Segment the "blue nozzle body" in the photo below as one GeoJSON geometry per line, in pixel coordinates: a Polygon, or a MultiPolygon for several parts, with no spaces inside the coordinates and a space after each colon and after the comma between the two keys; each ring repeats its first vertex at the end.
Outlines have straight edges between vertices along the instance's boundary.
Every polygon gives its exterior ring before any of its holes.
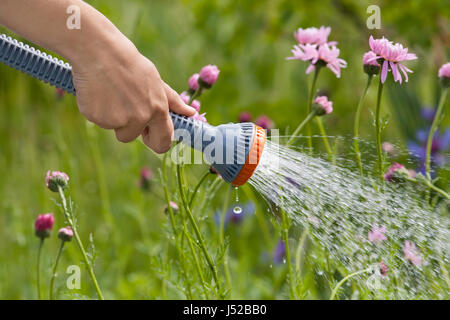
{"type": "MultiPolygon", "coordinates": [[[[205,123],[170,112],[174,126],[176,139],[204,153],[206,158],[216,169],[226,182],[233,183],[246,163],[256,135],[256,127],[253,123],[226,124],[215,127],[205,123]]],[[[73,83],[71,66],[63,61],[46,54],[3,34],[0,37],[0,62],[72,94],[77,95],[73,83]]]]}

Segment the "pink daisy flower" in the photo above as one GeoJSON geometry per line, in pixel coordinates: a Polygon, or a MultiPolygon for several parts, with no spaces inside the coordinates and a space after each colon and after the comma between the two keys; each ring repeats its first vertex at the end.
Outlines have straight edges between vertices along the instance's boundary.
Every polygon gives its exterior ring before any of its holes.
{"type": "MultiPolygon", "coordinates": [[[[303,45],[308,44],[312,44],[321,45],[327,43],[328,37],[331,31],[330,27],[321,26],[319,29],[312,27],[304,29],[300,28],[294,32],[294,36],[298,43],[303,45]]],[[[334,41],[327,44],[331,45],[335,45],[338,43],[334,41]]]]}
{"type": "Polygon", "coordinates": [[[410,261],[413,265],[418,266],[420,266],[422,262],[422,258],[421,258],[420,254],[416,248],[415,244],[406,240],[403,249],[404,254],[406,259],[410,261]]]}
{"type": "Polygon", "coordinates": [[[311,63],[307,69],[305,74],[308,74],[314,70],[317,64],[322,65],[328,67],[340,79],[341,72],[341,68],[345,68],[347,66],[347,62],[344,60],[339,58],[340,51],[337,47],[333,46],[330,47],[327,43],[317,47],[313,45],[307,44],[305,45],[296,45],[292,51],[293,57],[286,58],[290,60],[295,60],[310,61],[311,63]]]}
{"type": "Polygon", "coordinates": [[[377,60],[382,58],[381,82],[384,83],[387,77],[389,70],[393,72],[394,81],[402,83],[402,78],[401,74],[402,72],[405,78],[405,82],[408,82],[408,77],[407,72],[413,73],[412,71],[403,65],[402,62],[417,59],[416,55],[412,53],[408,53],[408,48],[404,48],[401,44],[397,43],[393,44],[392,42],[385,38],[379,39],[375,39],[370,35],[369,44],[370,48],[376,55],[367,60],[369,62],[377,60]]]}
{"type": "Polygon", "coordinates": [[[379,227],[375,224],[373,224],[372,230],[368,232],[368,239],[371,243],[375,243],[378,244],[387,239],[384,233],[386,233],[386,228],[383,226],[379,227]]]}

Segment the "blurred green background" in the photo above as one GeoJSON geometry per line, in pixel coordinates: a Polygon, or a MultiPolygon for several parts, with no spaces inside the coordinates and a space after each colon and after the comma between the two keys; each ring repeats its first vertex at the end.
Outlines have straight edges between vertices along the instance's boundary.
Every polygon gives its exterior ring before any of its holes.
{"type": "MultiPolygon", "coordinates": [[[[115,23],[136,45],[141,52],[155,63],[165,81],[179,92],[186,90],[188,77],[206,64],[216,64],[221,71],[218,83],[202,96],[202,110],[210,123],[217,124],[236,121],[240,112],[249,111],[255,118],[262,114],[268,115],[282,134],[292,131],[304,117],[309,77],[305,75],[306,63],[286,60],[295,41],[292,34],[297,28],[323,25],[333,27],[329,39],[338,41],[342,56],[348,63],[339,80],[327,69],[320,74],[318,88],[327,92],[334,105],[334,113],[323,119],[329,135],[344,137],[340,152],[343,156],[351,154],[351,139],[355,108],[366,81],[361,64],[362,55],[369,50],[368,35],[384,36],[407,47],[419,57],[406,65],[414,71],[408,84],[399,85],[390,80],[383,101],[384,113],[389,114],[389,124],[383,134],[383,140],[388,140],[405,150],[409,142],[414,141],[417,130],[428,126],[419,111],[424,105],[435,106],[439,95],[437,69],[450,58],[450,2],[439,0],[417,1],[379,1],[205,0],[190,1],[156,0],[136,0],[118,1],[98,0],[89,2],[115,23]],[[381,7],[381,30],[367,30],[367,6],[375,3],[381,7]]],[[[66,171],[70,177],[70,195],[76,204],[80,231],[86,245],[92,232],[98,256],[95,272],[107,298],[182,298],[174,286],[163,284],[163,276],[152,267],[151,259],[164,252],[167,238],[163,196],[157,173],[161,158],[145,148],[139,141],[127,144],[117,143],[113,133],[88,124],[78,111],[74,98],[70,96],[58,97],[55,89],[8,68],[0,65],[0,243],[0,298],[35,298],[35,264],[38,241],[33,232],[33,223],[38,213],[55,212],[57,229],[63,225],[63,219],[44,183],[45,174],[48,169],[66,171]],[[142,167],[150,167],[155,174],[149,193],[138,188],[139,173],[142,167]]],[[[263,204],[256,209],[262,220],[254,216],[247,219],[235,230],[229,230],[233,287],[233,298],[285,298],[284,267],[272,268],[271,254],[279,238],[271,213],[267,213],[263,204]],[[266,241],[261,241],[261,229],[266,230],[266,241]]],[[[214,242],[214,212],[232,204],[233,196],[225,203],[226,185],[221,190],[200,219],[214,242]]],[[[372,142],[374,130],[370,110],[374,110],[376,90],[372,86],[363,112],[361,136],[372,142]]],[[[80,258],[74,244],[69,244],[63,257],[57,287],[64,288],[64,269],[71,264],[79,264],[80,258]]],[[[55,234],[44,248],[43,270],[49,270],[58,246],[55,234]]],[[[207,166],[188,168],[189,180],[196,182],[207,166]]],[[[83,278],[80,296],[95,297],[87,278],[83,278]]],[[[320,288],[312,289],[308,297],[322,298],[320,288]]],[[[62,289],[59,297],[76,297],[62,289]]],[[[448,115],[440,128],[448,126],[448,115]]],[[[316,144],[320,150],[322,143],[319,139],[316,144]]],[[[0,27],[1,32],[14,35],[0,27]]]]}

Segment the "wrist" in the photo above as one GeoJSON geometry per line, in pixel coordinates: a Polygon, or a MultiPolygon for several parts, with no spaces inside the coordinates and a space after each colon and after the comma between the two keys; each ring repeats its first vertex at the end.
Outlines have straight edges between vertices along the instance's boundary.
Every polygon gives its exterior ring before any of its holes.
{"type": "Polygon", "coordinates": [[[123,63],[130,60],[139,53],[133,43],[124,35],[103,15],[88,5],[87,8],[82,8],[82,20],[80,29],[66,30],[65,35],[56,51],[68,60],[77,71],[95,71],[95,67],[110,63],[123,63]]]}

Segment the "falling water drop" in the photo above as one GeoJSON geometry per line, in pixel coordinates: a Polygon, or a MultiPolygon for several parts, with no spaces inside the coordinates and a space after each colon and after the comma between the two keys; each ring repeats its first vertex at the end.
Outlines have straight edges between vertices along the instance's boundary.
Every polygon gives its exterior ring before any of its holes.
{"type": "Polygon", "coordinates": [[[234,213],[237,214],[241,214],[242,212],[242,208],[239,206],[235,206],[233,210],[234,213]]]}
{"type": "Polygon", "coordinates": [[[235,191],[236,199],[235,197],[236,203],[237,205],[234,207],[233,212],[236,214],[240,214],[242,213],[242,209],[239,205],[239,198],[238,187],[235,187],[235,191]]]}

